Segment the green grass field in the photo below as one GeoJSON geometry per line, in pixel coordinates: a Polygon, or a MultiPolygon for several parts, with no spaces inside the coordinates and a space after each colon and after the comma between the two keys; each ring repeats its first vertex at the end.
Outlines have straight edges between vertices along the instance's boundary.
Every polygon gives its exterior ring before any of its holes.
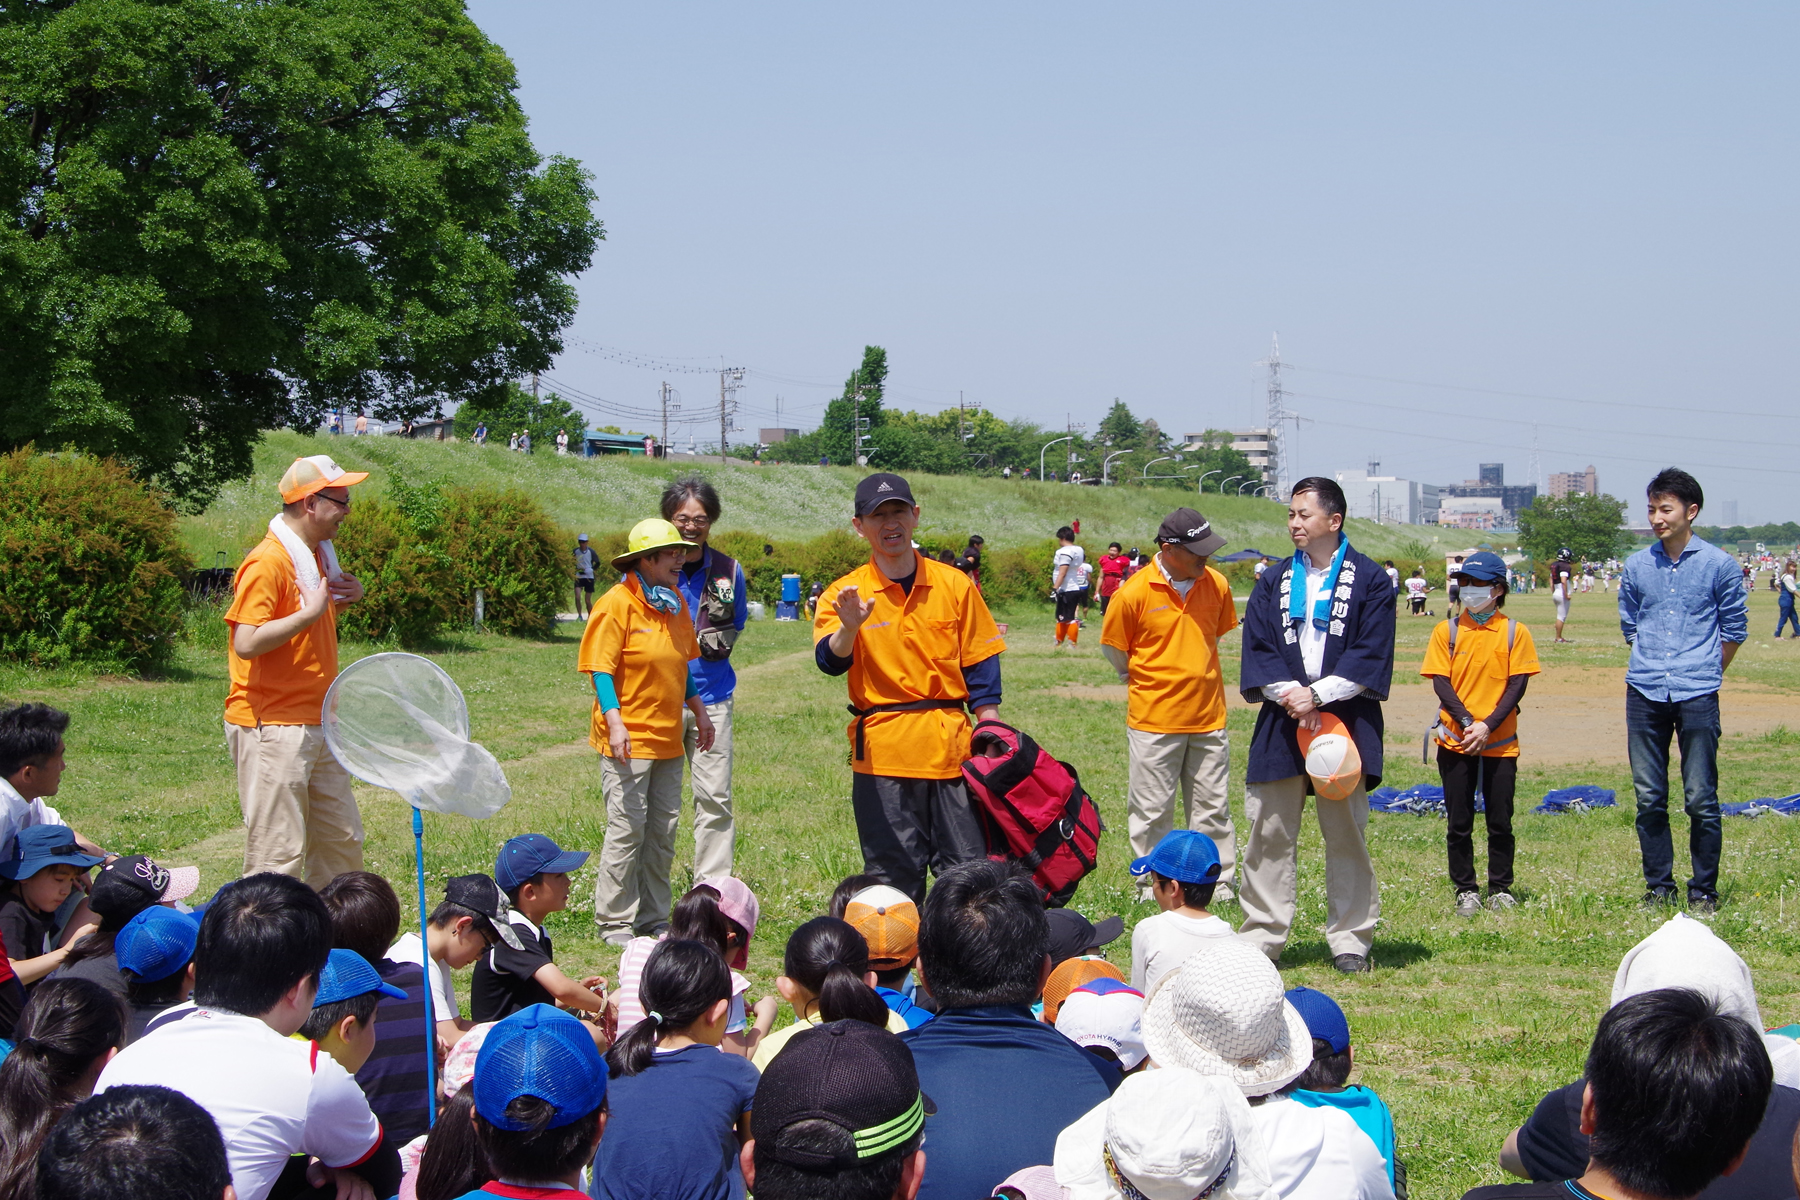
{"type": "MultiPolygon", "coordinates": [[[[1519,882],[1525,903],[1513,914],[1462,921],[1451,914],[1440,819],[1375,815],[1369,830],[1385,901],[1373,975],[1348,980],[1331,972],[1323,940],[1322,858],[1315,830],[1301,844],[1301,909],[1284,976],[1335,994],[1351,1016],[1360,1081],[1376,1087],[1392,1105],[1417,1198],[1454,1197],[1476,1183],[1502,1181],[1494,1159],[1503,1138],[1543,1093],[1576,1077],[1620,955],[1660,919],[1639,910],[1641,880],[1624,768],[1600,764],[1546,769],[1532,762],[1533,721],[1546,720],[1527,696],[1521,809],[1550,787],[1583,781],[1620,789],[1623,808],[1580,816],[1520,816],[1519,882]]],[[[0,697],[49,701],[74,713],[61,810],[106,846],[204,867],[204,894],[236,874],[242,838],[219,717],[226,681],[217,611],[196,613],[175,666],[161,678],[134,679],[0,667],[0,697]]],[[[738,644],[737,799],[741,872],[765,905],[750,964],[760,992],[769,989],[788,932],[821,910],[836,881],[861,867],[849,811],[843,684],[814,669],[806,625],[754,622],[738,644]]],[[[447,639],[431,653],[466,690],[476,735],[502,759],[515,792],[511,806],[487,823],[428,816],[427,867],[435,886],[452,874],[489,868],[499,843],[518,832],[544,831],[566,846],[598,850],[604,823],[597,762],[584,743],[588,699],[574,665],[579,628],[566,624],[547,642],[467,634],[447,639]]],[[[1099,871],[1082,887],[1076,906],[1093,917],[1122,912],[1131,923],[1149,912],[1133,902],[1123,838],[1125,766],[1122,700],[1071,694],[1065,686],[1115,683],[1099,655],[1097,618],[1078,650],[1053,651],[1047,611],[1001,613],[1010,624],[1005,715],[1079,768],[1110,826],[1099,871]]],[[[1768,1025],[1800,1019],[1799,919],[1784,915],[1800,821],[1727,819],[1719,931],[1753,964],[1768,1025]]],[[[1726,738],[1720,767],[1727,801],[1792,792],[1791,760],[1800,736],[1783,729],[1726,738]]],[[[1611,596],[1578,602],[1571,646],[1542,645],[1547,680],[1582,671],[1623,672],[1611,596]]],[[[392,794],[363,790],[368,864],[412,894],[409,816],[392,794]]],[[[1773,605],[1760,597],[1753,609],[1754,637],[1733,668],[1780,698],[1800,690],[1800,643],[1767,644],[1773,605]]],[[[573,909],[552,920],[559,956],[572,973],[609,972],[615,961],[592,932],[590,867],[577,879],[573,909]]],[[[1392,728],[1388,778],[1396,784],[1435,781],[1435,769],[1419,765],[1419,728],[1392,728]]],[[[1412,681],[1431,622],[1401,619],[1397,680],[1412,681]]],[[[1548,638],[1550,605],[1540,596],[1515,598],[1510,611],[1548,638]]],[[[1233,706],[1237,779],[1253,712],[1233,706]]],[[[683,830],[676,888],[688,883],[691,837],[683,830]]],[[[1127,936],[1109,954],[1123,968],[1129,953],[1127,936]]],[[[1222,648],[1235,677],[1236,634],[1222,648]]],[[[1685,818],[1675,816],[1677,847],[1685,845],[1685,818]]],[[[348,658],[380,647],[346,646],[348,658]]]]}

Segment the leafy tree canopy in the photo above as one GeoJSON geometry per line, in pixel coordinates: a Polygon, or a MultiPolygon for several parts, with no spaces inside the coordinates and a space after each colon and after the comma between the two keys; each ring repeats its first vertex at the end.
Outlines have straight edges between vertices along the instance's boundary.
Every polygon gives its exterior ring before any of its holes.
{"type": "Polygon", "coordinates": [[[1559,548],[1566,547],[1572,550],[1578,560],[1603,560],[1628,549],[1632,539],[1623,526],[1624,503],[1610,495],[1573,494],[1560,498],[1540,495],[1518,516],[1521,547],[1538,563],[1554,561],[1559,548]]]}
{"type": "Polygon", "coordinates": [[[1138,446],[1143,439],[1144,427],[1122,400],[1115,398],[1105,417],[1100,422],[1098,432],[1102,444],[1121,449],[1138,446]]]}
{"type": "Polygon", "coordinates": [[[1733,526],[1729,527],[1695,526],[1695,532],[1711,543],[1735,550],[1737,541],[1761,542],[1770,546],[1793,546],[1800,543],[1800,523],[1789,521],[1752,526],[1733,526]]]}
{"type": "Polygon", "coordinates": [[[196,507],[228,480],[247,475],[259,431],[284,424],[307,427],[336,405],[402,420],[497,391],[508,379],[548,366],[577,302],[570,278],[587,266],[604,229],[591,212],[590,176],[575,161],[540,157],[528,138],[512,64],[452,0],[6,0],[0,17],[0,447],[69,445],[121,459],[196,507]]]}

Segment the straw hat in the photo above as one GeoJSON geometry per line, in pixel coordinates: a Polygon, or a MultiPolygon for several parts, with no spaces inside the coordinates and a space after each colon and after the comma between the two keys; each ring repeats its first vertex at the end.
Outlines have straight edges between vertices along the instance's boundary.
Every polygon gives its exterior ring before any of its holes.
{"type": "Polygon", "coordinates": [[[634,564],[645,554],[658,550],[676,546],[690,548],[696,544],[688,542],[671,522],[658,518],[651,518],[638,523],[629,531],[627,551],[611,559],[611,565],[616,569],[623,570],[634,564]]]}
{"type": "Polygon", "coordinates": [[[1248,1102],[1225,1080],[1179,1067],[1128,1075],[1109,1100],[1086,1113],[1058,1136],[1054,1153],[1054,1174],[1070,1200],[1275,1200],[1263,1139],[1253,1124],[1248,1102]]]}
{"type": "Polygon", "coordinates": [[[1268,958],[1249,944],[1235,939],[1221,939],[1214,945],[1194,952],[1176,969],[1160,978],[1147,997],[1142,1021],[1145,1047],[1160,1067],[1185,1067],[1234,1082],[1246,1096],[1265,1096],[1299,1077],[1312,1061],[1312,1038],[1300,1013],[1285,998],[1281,976],[1268,958]]]}

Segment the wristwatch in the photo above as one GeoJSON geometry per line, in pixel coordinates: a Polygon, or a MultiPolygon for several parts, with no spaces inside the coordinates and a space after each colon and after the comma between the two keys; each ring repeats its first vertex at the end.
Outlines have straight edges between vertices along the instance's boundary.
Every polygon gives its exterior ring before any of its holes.
{"type": "Polygon", "coordinates": [[[1318,693],[1315,686],[1309,686],[1308,690],[1312,700],[1316,708],[1323,708],[1323,702],[1318,693]]]}

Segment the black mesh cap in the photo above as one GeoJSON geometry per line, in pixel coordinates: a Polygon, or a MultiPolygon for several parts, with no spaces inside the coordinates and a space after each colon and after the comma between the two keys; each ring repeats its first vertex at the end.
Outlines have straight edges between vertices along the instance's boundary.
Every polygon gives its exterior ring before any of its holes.
{"type": "Polygon", "coordinates": [[[921,1093],[911,1051],[897,1036],[855,1019],[845,1019],[805,1030],[793,1037],[763,1072],[753,1101],[751,1120],[758,1153],[786,1164],[816,1170],[851,1167],[886,1155],[912,1143],[935,1106],[921,1093]],[[783,1132],[797,1123],[813,1119],[832,1123],[850,1134],[847,1144],[835,1152],[790,1144],[783,1132]]]}

